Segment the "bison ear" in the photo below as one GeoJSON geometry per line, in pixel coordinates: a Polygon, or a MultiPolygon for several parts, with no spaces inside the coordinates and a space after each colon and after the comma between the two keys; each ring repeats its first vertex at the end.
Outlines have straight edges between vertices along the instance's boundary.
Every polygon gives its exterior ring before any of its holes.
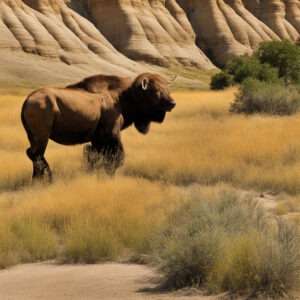
{"type": "Polygon", "coordinates": [[[139,132],[143,134],[147,134],[148,133],[150,129],[151,123],[149,122],[143,121],[145,122],[135,122],[134,124],[136,128],[139,132]]]}
{"type": "Polygon", "coordinates": [[[138,75],[134,81],[134,87],[136,87],[138,89],[145,91],[149,89],[151,81],[150,78],[151,78],[150,74],[146,73],[144,73],[139,75],[138,75]]]}
{"type": "Polygon", "coordinates": [[[148,89],[149,85],[149,79],[147,78],[143,78],[141,82],[141,86],[144,91],[146,91],[148,89]]]}

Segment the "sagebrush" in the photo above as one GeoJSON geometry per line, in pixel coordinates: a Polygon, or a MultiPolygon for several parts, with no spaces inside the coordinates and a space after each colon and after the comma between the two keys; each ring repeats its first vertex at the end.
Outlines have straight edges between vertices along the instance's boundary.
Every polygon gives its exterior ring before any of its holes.
{"type": "Polygon", "coordinates": [[[272,84],[263,82],[253,79],[248,79],[241,85],[240,90],[231,106],[230,110],[233,112],[250,114],[257,113],[262,113],[274,115],[290,115],[298,112],[300,107],[300,89],[295,86],[286,86],[280,83],[276,84],[272,84]]]}
{"type": "Polygon", "coordinates": [[[295,226],[271,216],[252,199],[240,199],[237,193],[227,190],[220,190],[215,195],[208,197],[204,194],[192,195],[189,201],[170,217],[164,229],[158,238],[154,239],[154,250],[167,286],[173,288],[181,288],[191,286],[205,288],[212,293],[228,291],[233,292],[243,292],[253,295],[261,294],[277,298],[284,295],[294,288],[298,287],[300,283],[300,237],[299,232],[295,226]]]}

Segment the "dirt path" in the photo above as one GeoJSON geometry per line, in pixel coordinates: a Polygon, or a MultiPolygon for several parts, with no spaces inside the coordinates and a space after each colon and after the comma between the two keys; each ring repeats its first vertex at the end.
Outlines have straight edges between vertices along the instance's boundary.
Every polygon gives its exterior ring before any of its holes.
{"type": "Polygon", "coordinates": [[[216,298],[195,295],[189,296],[182,293],[168,294],[145,291],[151,289],[155,286],[153,281],[157,276],[153,269],[145,266],[113,263],[97,265],[77,266],[64,265],[62,266],[45,263],[39,264],[31,264],[18,266],[7,270],[0,271],[0,299],[3,300],[103,300],[139,300],[143,299],[158,300],[211,300],[216,298]]]}

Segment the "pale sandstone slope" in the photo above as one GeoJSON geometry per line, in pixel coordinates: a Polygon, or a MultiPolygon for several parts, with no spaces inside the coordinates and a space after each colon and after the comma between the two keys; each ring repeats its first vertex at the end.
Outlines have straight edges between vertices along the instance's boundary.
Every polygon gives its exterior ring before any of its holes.
{"type": "Polygon", "coordinates": [[[214,67],[207,58],[195,44],[195,35],[191,26],[183,11],[175,1],[143,0],[130,1],[118,0],[88,0],[88,8],[90,17],[97,27],[116,48],[127,56],[135,60],[140,60],[164,66],[168,66],[174,64],[180,64],[186,66],[194,66],[206,69],[214,67]]]}
{"type": "Polygon", "coordinates": [[[17,50],[38,55],[49,59],[58,60],[69,65],[75,65],[79,64],[88,65],[93,65],[104,73],[114,73],[129,74],[131,70],[138,69],[137,64],[118,52],[101,34],[92,23],[82,17],[65,5],[64,1],[58,0],[38,0],[34,1],[28,0],[24,1],[16,0],[0,0],[0,50],[4,48],[6,49],[17,50]]]}
{"type": "MultiPolygon", "coordinates": [[[[89,21],[78,14],[66,5],[63,0],[24,0],[24,2],[45,16],[54,23],[63,26],[61,32],[54,32],[57,41],[65,44],[61,44],[62,48],[70,52],[88,53],[89,52],[93,53],[100,57],[100,58],[117,65],[126,67],[133,62],[120,54],[89,21]]],[[[49,34],[53,34],[51,30],[49,34]]]]}
{"type": "Polygon", "coordinates": [[[286,10],[285,3],[280,0],[260,0],[260,8],[259,15],[260,19],[272,29],[282,39],[286,39],[294,41],[298,40],[300,36],[298,31],[296,29],[286,18],[286,10]]]}
{"type": "MultiPolygon", "coordinates": [[[[278,40],[279,38],[269,27],[254,16],[244,5],[243,1],[241,0],[225,0],[226,3],[231,6],[231,7],[239,17],[243,19],[249,26],[250,24],[250,29],[247,25],[248,34],[250,39],[253,39],[252,46],[257,47],[258,44],[263,41],[272,40],[278,40]]],[[[251,1],[255,4],[255,0],[251,1]]]]}
{"type": "Polygon", "coordinates": [[[299,24],[300,14],[299,10],[300,2],[299,0],[243,0],[245,5],[255,16],[263,21],[267,25],[283,39],[295,41],[299,38],[300,28],[299,24]]]}
{"type": "MultiPolygon", "coordinates": [[[[241,0],[179,0],[179,2],[186,12],[197,34],[197,45],[202,48],[217,64],[222,65],[231,57],[235,55],[250,54],[256,49],[261,42],[279,39],[278,35],[250,12],[241,0]]],[[[255,9],[254,5],[251,9],[255,9]]]]}
{"type": "MultiPolygon", "coordinates": [[[[299,27],[300,17],[300,0],[239,0],[252,14],[263,22],[275,33],[282,39],[285,39],[295,41],[299,39],[299,33],[300,25],[299,27]]],[[[225,0],[228,2],[234,2],[234,0],[225,0]]]]}
{"type": "Polygon", "coordinates": [[[150,64],[167,68],[176,66],[181,68],[194,67],[207,70],[214,68],[212,61],[218,65],[224,65],[232,56],[250,54],[264,41],[286,39],[296,42],[300,36],[300,0],[131,0],[0,0],[0,65],[2,72],[12,72],[12,76],[20,73],[24,67],[29,74],[32,68],[37,72],[54,73],[52,76],[77,74],[105,73],[123,75],[130,75],[151,69],[150,64]],[[55,70],[60,70],[59,75],[55,70]],[[23,57],[27,57],[23,63],[23,57]]]}
{"type": "Polygon", "coordinates": [[[183,30],[185,30],[189,36],[191,36],[195,41],[196,35],[192,26],[188,19],[186,14],[185,12],[176,1],[177,0],[166,0],[165,2],[166,8],[167,8],[169,12],[181,26],[183,30]]]}
{"type": "Polygon", "coordinates": [[[300,33],[300,1],[298,0],[285,0],[286,12],[286,18],[290,24],[292,24],[296,30],[300,33]]]}
{"type": "Polygon", "coordinates": [[[255,16],[258,17],[259,13],[259,1],[261,0],[243,0],[243,3],[248,10],[255,16]]]}

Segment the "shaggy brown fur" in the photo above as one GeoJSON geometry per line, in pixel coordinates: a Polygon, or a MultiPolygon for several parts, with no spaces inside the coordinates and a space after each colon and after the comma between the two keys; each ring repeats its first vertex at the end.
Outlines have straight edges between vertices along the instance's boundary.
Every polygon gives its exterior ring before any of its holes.
{"type": "Polygon", "coordinates": [[[27,154],[33,163],[33,178],[39,178],[47,175],[51,180],[51,172],[44,155],[49,139],[64,145],[71,145],[91,142],[91,145],[86,148],[87,158],[92,167],[95,161],[95,153],[101,155],[102,164],[108,172],[113,173],[122,163],[124,159],[124,152],[120,132],[129,126],[134,124],[138,131],[145,134],[149,131],[151,122],[162,123],[167,111],[171,111],[175,106],[175,101],[171,98],[167,81],[157,74],[144,73],[134,79],[100,75],[87,78],[80,82],[62,89],[56,88],[45,88],[37,90],[28,96],[23,105],[21,116],[24,127],[27,133],[30,144],[27,154]]]}

